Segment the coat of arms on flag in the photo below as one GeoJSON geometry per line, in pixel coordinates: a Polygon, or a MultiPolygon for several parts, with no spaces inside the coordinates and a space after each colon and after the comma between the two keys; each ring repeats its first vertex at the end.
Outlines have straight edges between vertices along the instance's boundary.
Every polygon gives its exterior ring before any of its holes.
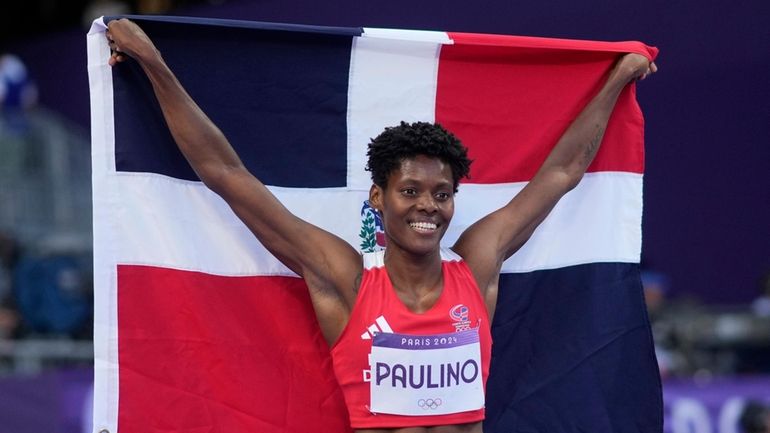
{"type": "Polygon", "coordinates": [[[361,239],[360,248],[363,253],[372,252],[384,249],[386,245],[384,229],[381,218],[374,208],[371,207],[368,200],[365,200],[361,210],[361,226],[360,237],[361,239]]]}

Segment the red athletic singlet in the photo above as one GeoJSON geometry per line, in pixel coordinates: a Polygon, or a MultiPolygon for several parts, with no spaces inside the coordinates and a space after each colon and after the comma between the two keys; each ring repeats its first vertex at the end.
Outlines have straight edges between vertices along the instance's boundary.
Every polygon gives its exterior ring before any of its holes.
{"type": "Polygon", "coordinates": [[[456,253],[444,248],[441,252],[444,286],[439,298],[430,310],[422,314],[415,314],[408,310],[395,293],[384,266],[384,251],[364,254],[364,270],[358,296],[348,324],[331,350],[335,374],[343,392],[353,428],[392,428],[470,423],[484,420],[484,391],[491,355],[491,333],[486,307],[470,269],[456,253]]]}

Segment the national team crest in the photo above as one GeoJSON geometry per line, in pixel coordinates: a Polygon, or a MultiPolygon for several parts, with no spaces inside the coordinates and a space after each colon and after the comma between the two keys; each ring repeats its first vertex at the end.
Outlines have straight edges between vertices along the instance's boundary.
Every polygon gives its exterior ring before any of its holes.
{"type": "Polygon", "coordinates": [[[457,332],[458,332],[470,329],[471,323],[469,319],[470,311],[469,307],[463,304],[458,304],[451,308],[449,312],[449,315],[453,322],[453,326],[455,327],[457,332]]]}
{"type": "Polygon", "coordinates": [[[360,245],[362,252],[374,252],[384,249],[386,245],[386,241],[383,223],[380,216],[375,209],[371,207],[369,201],[365,199],[361,212],[362,225],[360,233],[361,243],[360,245]]]}

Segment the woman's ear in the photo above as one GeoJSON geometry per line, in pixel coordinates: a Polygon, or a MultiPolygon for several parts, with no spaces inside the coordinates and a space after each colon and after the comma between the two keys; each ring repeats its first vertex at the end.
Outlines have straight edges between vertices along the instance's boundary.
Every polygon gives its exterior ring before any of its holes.
{"type": "Polygon", "coordinates": [[[369,196],[369,203],[371,207],[375,209],[379,213],[381,213],[384,197],[384,190],[379,185],[373,184],[370,189],[369,196]]]}

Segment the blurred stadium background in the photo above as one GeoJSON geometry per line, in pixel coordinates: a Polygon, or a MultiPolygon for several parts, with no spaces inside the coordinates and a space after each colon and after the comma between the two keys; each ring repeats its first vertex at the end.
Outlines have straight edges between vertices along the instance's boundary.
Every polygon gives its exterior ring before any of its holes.
{"type": "Polygon", "coordinates": [[[5,5],[0,16],[0,354],[0,433],[90,431],[90,396],[92,356],[90,144],[85,34],[94,17],[127,13],[185,15],[323,25],[393,27],[604,40],[639,40],[661,48],[660,73],[640,86],[639,100],[646,117],[647,153],[643,254],[643,280],[664,387],[666,432],[694,433],[770,432],[770,118],[770,30],[770,2],[709,3],[597,1],[586,4],[561,0],[538,2],[387,1],[225,0],[101,0],[77,1],[32,0],[5,5]]]}

